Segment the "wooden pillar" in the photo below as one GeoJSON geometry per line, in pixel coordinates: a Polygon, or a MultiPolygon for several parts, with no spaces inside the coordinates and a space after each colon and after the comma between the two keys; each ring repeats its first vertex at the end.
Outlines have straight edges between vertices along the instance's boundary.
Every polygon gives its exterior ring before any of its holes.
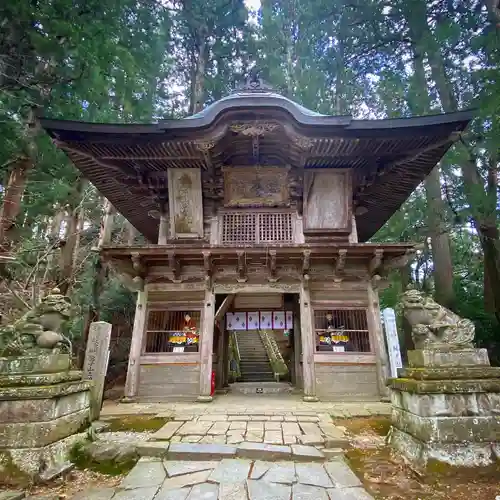
{"type": "Polygon", "coordinates": [[[216,389],[219,390],[224,387],[224,339],[225,337],[223,328],[220,325],[218,328],[218,334],[217,357],[216,380],[216,389]]]}
{"type": "Polygon", "coordinates": [[[302,350],[303,370],[303,389],[304,393],[303,400],[309,402],[319,401],[316,395],[316,384],[313,346],[314,342],[314,330],[312,322],[312,318],[310,302],[310,294],[308,289],[302,284],[300,290],[300,323],[302,350]]]}
{"type": "Polygon", "coordinates": [[[211,390],[211,382],[213,342],[215,309],[215,295],[212,290],[206,290],[205,293],[201,339],[200,366],[200,393],[198,397],[198,401],[203,402],[208,402],[212,401],[211,390]]]}
{"type": "Polygon", "coordinates": [[[294,310],[294,347],[293,345],[294,353],[294,360],[295,380],[295,384],[297,388],[303,388],[303,374],[301,368],[301,338],[300,317],[300,313],[297,314],[294,310]]]}
{"type": "Polygon", "coordinates": [[[224,326],[223,333],[224,340],[223,357],[223,361],[224,365],[223,372],[223,388],[229,387],[229,337],[230,333],[224,326]]]}
{"type": "Polygon", "coordinates": [[[384,335],[381,322],[380,313],[378,290],[374,288],[371,282],[368,282],[368,303],[367,318],[371,342],[373,342],[376,356],[377,376],[377,380],[380,394],[382,398],[389,398],[389,391],[386,385],[387,380],[389,376],[389,370],[388,355],[385,344],[384,335]]]}
{"type": "Polygon", "coordinates": [[[137,291],[136,307],[129,358],[127,374],[125,388],[124,401],[134,401],[137,395],[139,381],[140,359],[141,355],[146,324],[147,302],[147,291],[137,291]]]}

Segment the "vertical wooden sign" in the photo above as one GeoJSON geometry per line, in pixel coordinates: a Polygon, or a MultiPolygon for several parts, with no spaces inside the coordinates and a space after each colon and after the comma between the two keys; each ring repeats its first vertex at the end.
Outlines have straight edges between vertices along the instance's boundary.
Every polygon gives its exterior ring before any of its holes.
{"type": "Polygon", "coordinates": [[[203,212],[201,178],[201,172],[199,168],[169,168],[168,173],[169,205],[170,213],[170,234],[172,238],[203,238],[203,212]]]}

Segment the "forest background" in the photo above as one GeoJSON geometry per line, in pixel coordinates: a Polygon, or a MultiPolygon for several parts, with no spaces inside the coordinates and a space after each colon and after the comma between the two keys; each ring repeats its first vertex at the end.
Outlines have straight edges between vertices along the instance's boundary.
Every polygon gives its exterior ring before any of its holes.
{"type": "Polygon", "coordinates": [[[98,319],[113,322],[115,343],[122,341],[124,363],[133,317],[135,296],[122,285],[115,273],[100,262],[96,248],[108,242],[128,244],[141,241],[141,236],[81,175],[38,126],[37,115],[96,122],[149,122],[163,118],[182,118],[228,94],[255,66],[280,93],[313,110],[332,115],[350,114],[356,118],[394,118],[475,108],[477,117],[455,147],[372,240],[396,242],[414,241],[422,244],[415,260],[402,270],[394,273],[382,297],[383,306],[396,307],[401,292],[410,284],[434,296],[438,302],[475,321],[478,344],[489,348],[494,362],[500,364],[500,243],[498,197],[500,129],[500,13],[496,0],[253,0],[251,4],[242,0],[6,0],[0,8],[0,250],[16,259],[1,272],[0,303],[2,326],[33,306],[55,285],[70,296],[77,310],[70,332],[75,341],[83,339],[91,321],[98,319]]]}

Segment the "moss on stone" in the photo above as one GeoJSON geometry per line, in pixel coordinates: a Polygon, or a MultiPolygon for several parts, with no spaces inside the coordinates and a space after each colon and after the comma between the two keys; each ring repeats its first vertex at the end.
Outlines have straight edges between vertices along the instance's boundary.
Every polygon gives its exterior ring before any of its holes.
{"type": "Polygon", "coordinates": [[[0,485],[20,486],[25,487],[33,483],[32,478],[27,474],[21,470],[15,465],[9,452],[3,450],[0,454],[0,485]]]}
{"type": "Polygon", "coordinates": [[[137,458],[132,459],[122,462],[116,462],[113,460],[109,460],[97,462],[85,451],[85,443],[79,442],[70,450],[70,459],[78,469],[95,471],[105,475],[116,476],[126,474],[134,467],[138,460],[137,458]]]}
{"type": "Polygon", "coordinates": [[[157,417],[134,415],[128,415],[121,417],[113,418],[105,421],[110,425],[106,428],[106,432],[131,431],[139,432],[156,431],[165,425],[171,419],[167,417],[157,417]]]}
{"type": "Polygon", "coordinates": [[[392,423],[388,417],[378,416],[380,417],[363,417],[343,419],[334,418],[335,425],[345,426],[347,430],[353,434],[360,434],[366,431],[372,431],[381,436],[386,436],[389,432],[392,423]]]}
{"type": "Polygon", "coordinates": [[[467,480],[474,481],[482,479],[496,478],[500,477],[500,463],[497,461],[490,466],[482,467],[466,467],[454,466],[450,464],[433,459],[428,459],[424,472],[423,479],[428,483],[440,482],[444,478],[450,478],[459,477],[463,480],[467,480]]]}

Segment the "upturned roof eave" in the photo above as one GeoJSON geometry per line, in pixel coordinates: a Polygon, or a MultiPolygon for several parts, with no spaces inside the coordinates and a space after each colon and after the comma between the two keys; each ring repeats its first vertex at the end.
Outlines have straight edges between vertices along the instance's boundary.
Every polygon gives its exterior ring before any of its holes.
{"type": "MultiPolygon", "coordinates": [[[[464,129],[475,116],[475,110],[469,110],[407,118],[368,120],[355,120],[348,116],[309,116],[299,111],[286,102],[280,105],[252,102],[244,105],[216,108],[208,114],[193,118],[185,118],[173,120],[163,120],[157,123],[147,124],[134,124],[96,123],[45,118],[40,119],[41,125],[52,137],[64,140],[65,132],[85,135],[118,136],[125,136],[136,135],[142,138],[155,137],[168,140],[170,133],[194,131],[198,132],[211,127],[223,119],[225,113],[232,111],[231,121],[237,121],[239,112],[247,115],[249,111],[255,111],[268,112],[278,110],[284,111],[290,116],[292,124],[307,128],[311,131],[317,130],[324,138],[331,134],[336,135],[342,130],[354,135],[358,132],[363,135],[376,135],[396,132],[413,133],[415,129],[451,125],[464,129]]],[[[89,137],[79,137],[83,141],[92,139],[89,137]]],[[[273,119],[273,114],[269,113],[268,119],[273,119]]]]}

